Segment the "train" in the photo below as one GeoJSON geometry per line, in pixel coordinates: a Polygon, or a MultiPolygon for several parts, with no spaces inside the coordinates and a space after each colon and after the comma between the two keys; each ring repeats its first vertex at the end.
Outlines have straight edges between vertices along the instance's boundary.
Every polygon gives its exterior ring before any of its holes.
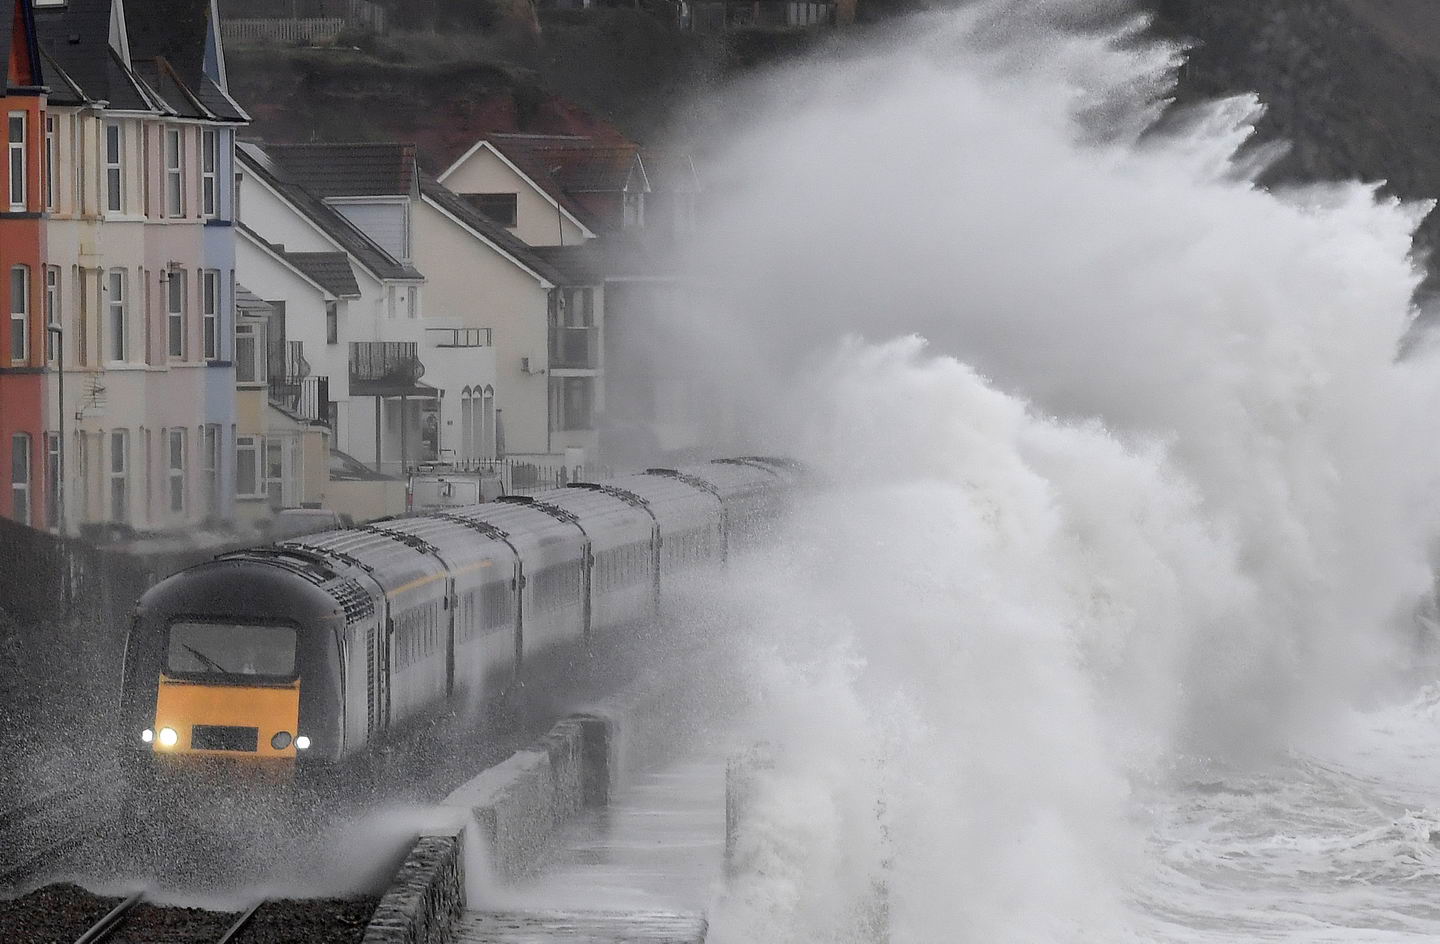
{"type": "Polygon", "coordinates": [[[426,514],[391,518],[221,555],[159,581],[138,600],[128,633],[123,670],[120,733],[133,759],[152,766],[241,761],[293,773],[333,767],[377,748],[426,718],[499,699],[550,669],[608,644],[611,630],[656,616],[668,586],[688,572],[724,564],[735,550],[755,540],[770,527],[803,475],[797,464],[775,457],[739,457],[644,472],[426,514]]]}

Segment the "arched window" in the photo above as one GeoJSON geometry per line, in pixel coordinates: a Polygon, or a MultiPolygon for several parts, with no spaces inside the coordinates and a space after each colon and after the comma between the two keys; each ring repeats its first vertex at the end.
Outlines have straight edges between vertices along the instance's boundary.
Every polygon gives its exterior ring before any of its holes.
{"type": "Polygon", "coordinates": [[[485,459],[494,459],[496,455],[494,389],[488,385],[484,387],[481,409],[481,425],[480,448],[485,459]]]}
{"type": "Polygon", "coordinates": [[[466,386],[461,393],[461,446],[459,457],[463,460],[469,460],[475,457],[472,429],[473,410],[474,404],[472,387],[466,386]]]}

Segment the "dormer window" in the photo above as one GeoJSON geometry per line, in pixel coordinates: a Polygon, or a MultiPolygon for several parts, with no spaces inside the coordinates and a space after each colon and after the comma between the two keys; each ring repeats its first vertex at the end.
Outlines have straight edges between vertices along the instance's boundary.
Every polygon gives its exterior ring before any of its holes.
{"type": "Polygon", "coordinates": [[[512,228],[518,225],[518,193],[467,193],[462,195],[476,210],[489,219],[502,226],[512,228]]]}

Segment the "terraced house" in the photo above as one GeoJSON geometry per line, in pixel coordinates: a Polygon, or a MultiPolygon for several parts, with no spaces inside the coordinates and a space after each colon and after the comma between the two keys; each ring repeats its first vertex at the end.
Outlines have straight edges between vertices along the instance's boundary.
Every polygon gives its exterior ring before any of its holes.
{"type": "Polygon", "coordinates": [[[46,235],[42,219],[50,182],[45,173],[46,100],[42,65],[30,0],[0,1],[0,72],[6,79],[0,94],[0,120],[4,121],[5,158],[0,173],[0,295],[8,302],[8,329],[0,334],[0,467],[8,471],[8,486],[0,495],[0,512],[23,523],[38,526],[55,521],[54,490],[46,486],[44,470],[59,470],[43,458],[47,442],[44,405],[45,336],[43,279],[46,235]]]}
{"type": "Polygon", "coordinates": [[[64,461],[67,531],[108,522],[150,531],[176,530],[232,515],[235,459],[234,278],[234,134],[248,116],[229,96],[217,15],[210,0],[39,0],[34,11],[50,95],[43,133],[47,258],[40,282],[46,321],[54,324],[61,369],[48,376],[46,396],[67,429],[62,443],[58,421],[48,433],[64,461]]]}

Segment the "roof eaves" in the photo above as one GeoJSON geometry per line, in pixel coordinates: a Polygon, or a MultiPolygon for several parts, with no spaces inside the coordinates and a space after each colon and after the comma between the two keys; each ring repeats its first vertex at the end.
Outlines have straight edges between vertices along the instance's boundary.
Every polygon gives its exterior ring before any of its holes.
{"type": "Polygon", "coordinates": [[[491,151],[545,199],[579,228],[585,238],[594,238],[596,234],[593,228],[582,219],[582,214],[556,182],[552,188],[540,183],[518,165],[522,163],[529,163],[529,161],[519,160],[505,153],[503,148],[490,139],[484,139],[480,144],[491,151]]]}
{"type": "Polygon", "coordinates": [[[161,56],[154,60],[158,68],[164,71],[182,94],[187,98],[191,106],[200,113],[202,117],[212,120],[220,120],[218,116],[202,103],[196,94],[192,91],[173,66],[165,57],[161,56]]]}
{"type": "Polygon", "coordinates": [[[421,199],[517,267],[526,272],[545,288],[551,288],[563,283],[564,279],[555,279],[556,271],[542,272],[541,268],[552,269],[549,265],[543,262],[539,265],[521,259],[461,214],[456,212],[456,206],[446,206],[448,202],[431,192],[430,188],[423,188],[421,199]]]}
{"type": "MultiPolygon", "coordinates": [[[[338,251],[347,253],[353,262],[378,281],[389,281],[393,278],[379,271],[355,251],[355,245],[346,245],[346,240],[358,237],[367,250],[371,248],[385,260],[392,262],[397,270],[405,269],[356,227],[312,194],[295,184],[279,177],[273,167],[273,161],[260,144],[242,143],[236,148],[237,158],[252,170],[271,192],[294,212],[307,220],[329,239],[338,251]],[[259,159],[250,152],[252,148],[260,153],[259,159]]],[[[423,280],[423,276],[415,272],[415,278],[423,280]]]]}
{"type": "Polygon", "coordinates": [[[324,296],[331,298],[335,297],[332,292],[305,272],[292,260],[287,257],[283,250],[270,243],[245,224],[237,222],[236,227],[240,234],[247,238],[265,253],[315,288],[324,296]]]}
{"type": "MultiPolygon", "coordinates": [[[[92,100],[83,89],[55,59],[47,50],[42,50],[42,55],[54,71],[65,83],[81,103],[92,100]]],[[[51,88],[52,92],[51,99],[54,99],[54,87],[53,82],[51,88]]]]}

